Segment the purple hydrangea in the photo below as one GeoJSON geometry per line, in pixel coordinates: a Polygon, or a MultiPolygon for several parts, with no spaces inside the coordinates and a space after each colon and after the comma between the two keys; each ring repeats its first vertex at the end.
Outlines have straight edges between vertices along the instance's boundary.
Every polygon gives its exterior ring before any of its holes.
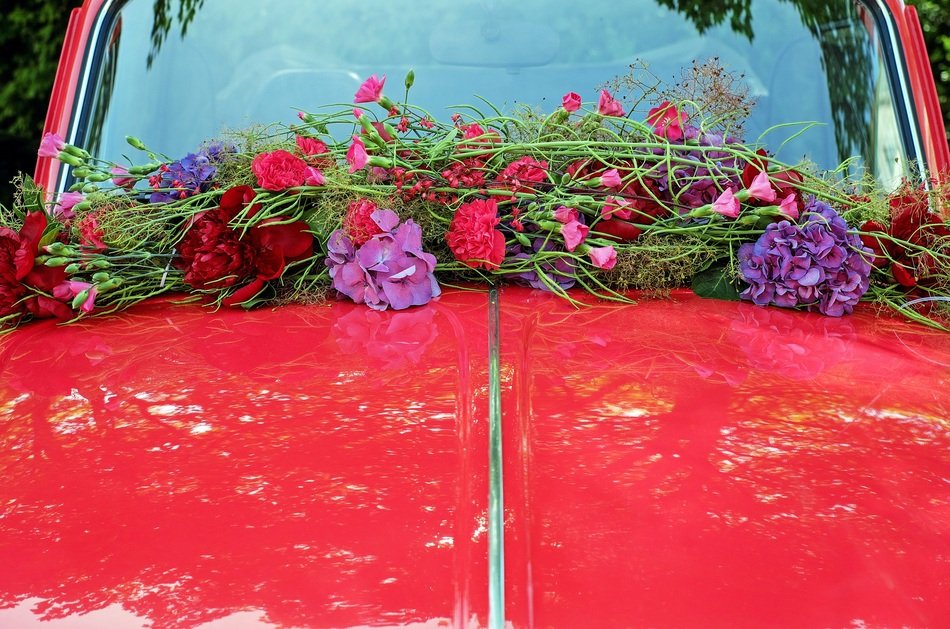
{"type": "Polygon", "coordinates": [[[214,142],[204,146],[196,153],[190,153],[181,159],[161,166],[158,172],[149,178],[149,185],[156,190],[150,194],[150,203],[164,203],[186,198],[208,190],[217,171],[215,164],[235,151],[234,147],[226,143],[214,142]]]}
{"type": "Polygon", "coordinates": [[[393,210],[377,209],[370,216],[384,233],[375,235],[358,248],[342,229],[334,231],[328,241],[326,262],[334,289],[358,303],[363,303],[376,310],[394,309],[401,310],[416,305],[422,305],[442,293],[433,273],[436,265],[436,257],[422,250],[422,229],[411,220],[401,223],[393,210]]]}
{"type": "MultiPolygon", "coordinates": [[[[731,153],[725,151],[705,150],[689,150],[685,148],[673,148],[672,155],[685,161],[677,162],[673,170],[668,173],[666,161],[659,163],[656,168],[659,183],[658,190],[671,205],[679,206],[683,214],[690,209],[711,203],[721,194],[722,186],[731,186],[737,189],[741,188],[739,177],[735,173],[739,165],[739,160],[731,153]]],[[[705,147],[720,147],[738,142],[737,138],[729,137],[724,138],[722,134],[703,131],[695,126],[686,124],[683,128],[684,144],[693,143],[705,147]]],[[[665,154],[664,149],[656,149],[654,153],[665,154]]]]}
{"type": "Polygon", "coordinates": [[[827,204],[812,198],[805,207],[799,225],[786,220],[771,224],[755,243],[741,245],[738,254],[741,276],[751,285],[739,295],[759,305],[772,304],[783,307],[805,307],[834,317],[850,313],[868,288],[872,252],[864,246],[856,233],[849,233],[847,223],[827,204]]]}

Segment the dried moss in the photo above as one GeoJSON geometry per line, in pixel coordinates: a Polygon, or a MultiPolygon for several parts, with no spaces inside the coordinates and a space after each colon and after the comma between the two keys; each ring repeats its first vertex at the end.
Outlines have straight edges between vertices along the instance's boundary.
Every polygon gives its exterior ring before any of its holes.
{"type": "Polygon", "coordinates": [[[634,244],[617,247],[617,263],[612,273],[604,274],[604,280],[611,288],[622,291],[626,290],[667,291],[673,288],[688,286],[695,274],[709,267],[712,262],[722,256],[724,252],[697,237],[668,235],[656,236],[646,233],[634,244]]]}

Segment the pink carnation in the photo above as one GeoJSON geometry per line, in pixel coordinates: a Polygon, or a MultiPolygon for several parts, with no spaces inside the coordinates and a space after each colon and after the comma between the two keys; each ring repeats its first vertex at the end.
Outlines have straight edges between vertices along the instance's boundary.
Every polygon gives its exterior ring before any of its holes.
{"type": "Polygon", "coordinates": [[[580,108],[582,103],[580,95],[574,92],[569,92],[562,97],[562,105],[565,110],[569,112],[575,112],[580,108]]]}
{"type": "Polygon", "coordinates": [[[59,154],[65,147],[65,140],[56,133],[46,132],[43,137],[38,152],[39,157],[57,158],[59,154]]]}
{"type": "Polygon", "coordinates": [[[381,80],[374,74],[363,82],[356,93],[354,99],[354,103],[378,102],[382,96],[382,92],[386,78],[385,74],[381,80]]]}
{"type": "Polygon", "coordinates": [[[589,232],[589,227],[576,220],[573,220],[561,226],[560,232],[564,239],[567,250],[572,252],[581,244],[586,240],[589,232]]]}
{"type": "Polygon", "coordinates": [[[363,142],[358,136],[353,136],[353,140],[346,154],[346,160],[350,165],[349,172],[353,173],[364,168],[368,164],[369,157],[363,142]]]}
{"type": "Polygon", "coordinates": [[[713,204],[713,210],[717,213],[728,218],[734,218],[738,217],[740,209],[740,205],[731,188],[727,188],[716,200],[713,204]]]}
{"type": "Polygon", "coordinates": [[[625,115],[625,112],[620,102],[613,97],[607,90],[602,90],[600,96],[598,107],[598,113],[605,116],[610,116],[621,117],[625,115]]]}
{"type": "Polygon", "coordinates": [[[325,143],[318,139],[305,136],[297,135],[296,138],[296,144],[304,156],[321,155],[328,153],[328,148],[325,143]]]}

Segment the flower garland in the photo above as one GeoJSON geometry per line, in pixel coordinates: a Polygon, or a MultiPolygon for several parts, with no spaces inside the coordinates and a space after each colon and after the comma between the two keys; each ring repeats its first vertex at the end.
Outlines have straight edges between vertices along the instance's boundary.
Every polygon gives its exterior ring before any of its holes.
{"type": "MultiPolygon", "coordinates": [[[[50,204],[26,182],[17,213],[4,212],[0,234],[0,322],[9,327],[32,318],[70,319],[117,310],[162,292],[189,292],[218,305],[250,307],[260,303],[319,299],[329,291],[378,310],[421,306],[441,293],[439,282],[507,280],[565,296],[573,286],[607,299],[630,301],[629,289],[689,286],[702,296],[749,300],[756,304],[811,310],[832,316],[848,315],[861,299],[889,305],[916,319],[936,326],[950,294],[950,226],[939,213],[939,192],[905,183],[896,194],[857,194],[858,183],[827,180],[805,169],[778,163],[762,148],[745,145],[691,103],[663,100],[638,122],[606,88],[589,106],[574,91],[563,95],[561,107],[547,115],[485,115],[470,107],[443,122],[407,102],[396,103],[384,94],[386,76],[365,80],[354,97],[356,107],[322,114],[300,113],[300,122],[275,135],[250,135],[207,144],[177,161],[158,156],[133,136],[127,142],[148,157],[142,165],[122,165],[100,160],[52,133],[44,137],[38,154],[70,164],[76,184],[50,204]],[[925,303],[925,309],[905,309],[908,300],[925,303]]],[[[407,96],[415,78],[410,72],[405,82],[407,96]]]]}

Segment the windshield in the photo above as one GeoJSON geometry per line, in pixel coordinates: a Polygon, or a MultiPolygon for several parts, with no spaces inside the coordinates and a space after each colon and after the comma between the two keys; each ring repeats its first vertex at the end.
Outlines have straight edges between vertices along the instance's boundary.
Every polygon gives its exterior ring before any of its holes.
{"type": "MultiPolygon", "coordinates": [[[[646,64],[651,75],[673,84],[693,62],[716,58],[727,69],[740,75],[756,103],[744,128],[744,140],[753,141],[772,128],[762,141],[787,163],[806,158],[827,170],[852,157],[851,173],[867,169],[886,185],[894,186],[907,167],[880,41],[870,10],[854,0],[750,0],[711,2],[704,0],[586,0],[580,3],[526,0],[515,3],[486,0],[364,0],[357,2],[214,0],[131,0],[115,3],[102,36],[94,86],[90,88],[76,140],[103,157],[118,161],[129,152],[124,137],[133,133],[155,150],[176,158],[227,130],[274,122],[293,122],[299,109],[314,111],[323,104],[351,102],[358,85],[371,74],[388,75],[387,91],[401,99],[402,79],[410,68],[417,77],[409,100],[444,118],[449,106],[485,98],[509,111],[519,103],[550,110],[559,105],[561,95],[572,90],[593,101],[603,84],[629,73],[631,64],[646,64]],[[821,122],[800,135],[801,127],[774,127],[788,122],[821,122]]],[[[643,102],[631,114],[642,118],[654,102],[643,102]]]]}

